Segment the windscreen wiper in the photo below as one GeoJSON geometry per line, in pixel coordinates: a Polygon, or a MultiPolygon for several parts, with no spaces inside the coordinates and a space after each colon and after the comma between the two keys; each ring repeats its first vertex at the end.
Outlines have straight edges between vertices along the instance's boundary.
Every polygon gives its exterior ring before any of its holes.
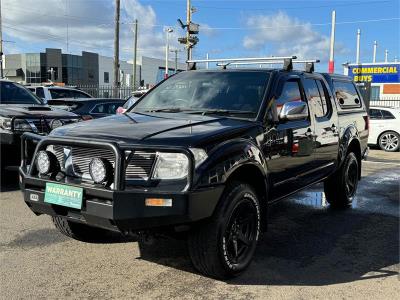
{"type": "Polygon", "coordinates": [[[208,110],[204,110],[202,113],[202,115],[211,114],[232,115],[241,115],[250,114],[254,115],[256,113],[253,111],[235,110],[217,109],[210,109],[208,110]]]}
{"type": "Polygon", "coordinates": [[[168,108],[150,109],[143,111],[146,112],[165,112],[172,113],[187,112],[191,112],[195,110],[189,109],[182,109],[178,107],[170,107],[172,108],[168,108]]]}

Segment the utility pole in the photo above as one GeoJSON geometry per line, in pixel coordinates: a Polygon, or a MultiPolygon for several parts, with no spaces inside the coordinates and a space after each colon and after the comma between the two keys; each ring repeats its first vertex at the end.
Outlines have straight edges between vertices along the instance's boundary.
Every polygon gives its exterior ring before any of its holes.
{"type": "Polygon", "coordinates": [[[133,63],[133,82],[132,87],[133,85],[133,90],[136,90],[136,79],[137,75],[136,71],[137,65],[137,47],[138,29],[138,20],[136,19],[134,23],[134,44],[133,63]]]}
{"type": "Polygon", "coordinates": [[[388,52],[389,52],[386,48],[385,53],[385,60],[383,61],[388,62],[388,52]]]}
{"type": "Polygon", "coordinates": [[[119,35],[120,15],[120,0],[115,0],[115,19],[114,46],[114,84],[114,95],[113,95],[116,99],[119,95],[118,96],[119,78],[119,35]]]}
{"type": "Polygon", "coordinates": [[[357,42],[356,57],[356,63],[359,64],[360,62],[360,39],[361,31],[359,28],[357,31],[357,42]]]}
{"type": "Polygon", "coordinates": [[[191,1],[189,0],[187,0],[187,19],[186,26],[187,24],[186,30],[187,28],[186,37],[187,56],[187,60],[191,60],[192,56],[192,50],[190,40],[190,32],[191,14],[191,1]]]}
{"type": "Polygon", "coordinates": [[[1,0],[0,1],[0,79],[4,78],[3,77],[3,45],[2,30],[2,26],[1,7],[1,0]]]}
{"type": "Polygon", "coordinates": [[[377,62],[376,61],[377,45],[378,47],[377,41],[374,41],[373,54],[373,63],[377,62]]]}
{"type": "Polygon", "coordinates": [[[332,12],[332,23],[331,30],[330,49],[330,55],[328,71],[330,74],[334,73],[334,51],[335,33],[335,29],[336,13],[334,9],[332,12]]]}

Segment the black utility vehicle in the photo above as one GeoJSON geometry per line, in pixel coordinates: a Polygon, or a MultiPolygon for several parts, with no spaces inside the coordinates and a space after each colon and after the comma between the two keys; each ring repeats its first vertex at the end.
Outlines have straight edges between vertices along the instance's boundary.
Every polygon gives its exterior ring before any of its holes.
{"type": "Polygon", "coordinates": [[[82,116],[85,120],[95,118],[100,118],[116,114],[117,109],[125,103],[125,100],[116,98],[81,98],[79,99],[66,99],[48,100],[48,106],[52,107],[66,110],[82,116]]]}
{"type": "Polygon", "coordinates": [[[44,104],[41,99],[36,96],[23,86],[13,82],[5,80],[0,80],[0,133],[1,155],[1,171],[8,167],[13,167],[17,169],[21,161],[21,154],[20,137],[25,132],[31,132],[42,135],[47,134],[53,129],[62,125],[72,123],[77,121],[80,118],[75,114],[61,110],[56,110],[49,107],[44,104]]]}
{"type": "Polygon", "coordinates": [[[354,197],[361,172],[361,161],[367,150],[368,118],[364,104],[354,83],[348,77],[314,73],[311,64],[307,64],[307,71],[293,71],[291,57],[285,59],[283,69],[250,69],[192,70],[173,75],[151,90],[124,114],[67,126],[54,130],[48,138],[26,133],[23,145],[33,141],[39,142],[34,153],[23,149],[24,155],[20,172],[25,202],[34,213],[52,215],[55,226],[65,235],[82,240],[91,240],[104,234],[104,230],[113,230],[125,234],[186,231],[189,251],[194,267],[203,274],[218,278],[225,278],[238,275],[250,264],[263,227],[266,222],[268,205],[312,184],[323,181],[327,200],[334,207],[348,207],[354,197]]]}

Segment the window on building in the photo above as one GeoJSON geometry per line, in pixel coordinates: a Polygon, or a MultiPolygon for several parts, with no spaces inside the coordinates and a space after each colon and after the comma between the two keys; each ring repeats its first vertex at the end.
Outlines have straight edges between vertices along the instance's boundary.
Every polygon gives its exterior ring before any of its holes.
{"type": "Polygon", "coordinates": [[[334,90],[336,98],[339,104],[342,109],[352,108],[356,108],[361,107],[361,101],[356,89],[353,83],[349,81],[343,81],[333,80],[334,90]]]}
{"type": "Polygon", "coordinates": [[[109,83],[109,72],[104,72],[104,83],[109,83]]]}
{"type": "Polygon", "coordinates": [[[378,86],[372,86],[371,89],[371,99],[372,101],[376,101],[380,99],[380,87],[378,86]]]}

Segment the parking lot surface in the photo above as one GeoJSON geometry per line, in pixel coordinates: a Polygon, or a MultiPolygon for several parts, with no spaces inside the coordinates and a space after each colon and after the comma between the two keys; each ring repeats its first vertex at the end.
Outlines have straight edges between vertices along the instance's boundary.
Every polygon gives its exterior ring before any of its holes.
{"type": "Polygon", "coordinates": [[[218,281],[198,275],[190,263],[184,241],[161,239],[150,245],[140,245],[136,241],[124,239],[116,236],[103,243],[85,243],[66,238],[54,228],[48,216],[36,217],[25,205],[13,175],[2,188],[0,203],[0,275],[0,299],[43,298],[120,298],[241,299],[309,299],[313,298],[326,299],[350,298],[355,299],[395,299],[400,293],[399,274],[399,200],[400,154],[371,150],[369,160],[363,163],[362,178],[352,208],[345,211],[331,210],[326,202],[320,185],[297,194],[273,206],[269,211],[268,231],[261,239],[253,262],[247,272],[237,278],[227,281],[218,281]]]}

